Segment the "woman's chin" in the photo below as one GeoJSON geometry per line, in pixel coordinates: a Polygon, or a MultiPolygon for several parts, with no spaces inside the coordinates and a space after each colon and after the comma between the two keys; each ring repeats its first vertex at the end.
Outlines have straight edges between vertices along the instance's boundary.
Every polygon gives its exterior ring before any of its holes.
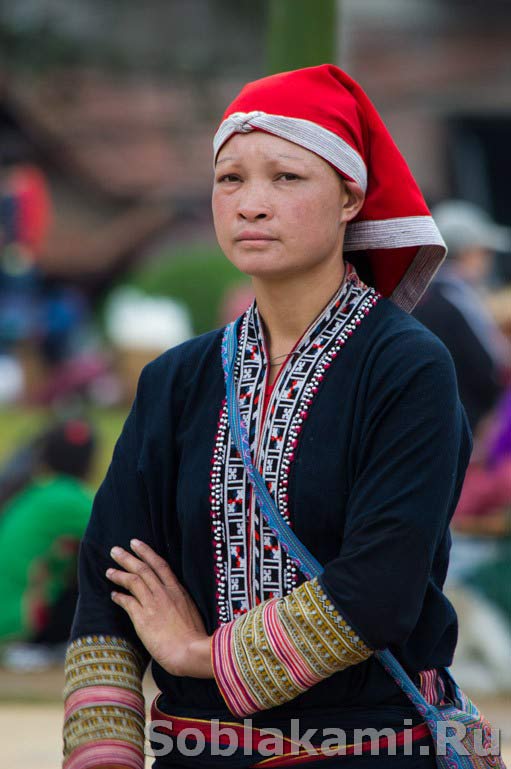
{"type": "Polygon", "coordinates": [[[234,263],[238,269],[246,275],[259,280],[282,280],[295,274],[293,268],[275,264],[264,264],[263,262],[245,261],[240,260],[234,263]]]}
{"type": "Polygon", "coordinates": [[[243,253],[238,252],[230,255],[229,259],[236,268],[247,275],[259,278],[277,278],[292,270],[292,266],[284,264],[282,258],[278,258],[277,254],[259,253],[247,251],[243,253]]]}

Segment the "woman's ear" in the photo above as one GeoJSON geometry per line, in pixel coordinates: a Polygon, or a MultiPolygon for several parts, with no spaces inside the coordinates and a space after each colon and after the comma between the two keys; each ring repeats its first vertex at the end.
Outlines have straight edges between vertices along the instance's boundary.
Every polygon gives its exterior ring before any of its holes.
{"type": "Polygon", "coordinates": [[[344,190],[341,221],[346,223],[355,218],[363,206],[365,199],[364,193],[360,187],[356,182],[342,178],[342,183],[344,190]]]}

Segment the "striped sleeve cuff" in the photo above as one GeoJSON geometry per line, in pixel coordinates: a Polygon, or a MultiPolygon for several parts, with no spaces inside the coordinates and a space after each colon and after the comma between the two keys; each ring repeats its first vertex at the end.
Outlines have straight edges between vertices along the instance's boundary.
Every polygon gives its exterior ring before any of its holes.
{"type": "Polygon", "coordinates": [[[367,659],[372,652],[335,608],[315,578],[303,584],[286,597],[267,601],[235,620],[220,626],[213,635],[212,655],[215,678],[226,703],[233,714],[242,717],[286,703],[330,675],[367,659]]]}
{"type": "Polygon", "coordinates": [[[124,769],[144,769],[144,745],[145,705],[142,690],[143,665],[134,648],[126,639],[104,635],[79,637],[68,646],[65,667],[65,705],[63,734],[64,744],[64,756],[63,769],[93,769],[112,765],[124,769]]]}

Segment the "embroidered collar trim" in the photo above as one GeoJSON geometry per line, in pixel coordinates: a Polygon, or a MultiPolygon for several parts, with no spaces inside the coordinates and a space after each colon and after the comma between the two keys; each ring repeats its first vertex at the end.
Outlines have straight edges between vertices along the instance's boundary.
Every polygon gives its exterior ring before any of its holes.
{"type": "MultiPolygon", "coordinates": [[[[329,303],[305,332],[295,348],[296,353],[285,364],[274,385],[267,410],[264,415],[264,390],[269,369],[261,320],[255,302],[245,313],[240,328],[235,373],[241,414],[247,426],[255,465],[263,475],[284,519],[292,526],[288,495],[289,476],[299,443],[300,434],[312,404],[329,369],[344,345],[380,298],[376,291],[362,283],[353,267],[347,263],[344,281],[329,303]]],[[[232,443],[228,425],[226,400],[221,407],[212,461],[211,482],[211,514],[219,622],[228,622],[264,600],[289,594],[301,579],[296,567],[290,560],[265,522],[250,487],[241,458],[232,443]]]]}

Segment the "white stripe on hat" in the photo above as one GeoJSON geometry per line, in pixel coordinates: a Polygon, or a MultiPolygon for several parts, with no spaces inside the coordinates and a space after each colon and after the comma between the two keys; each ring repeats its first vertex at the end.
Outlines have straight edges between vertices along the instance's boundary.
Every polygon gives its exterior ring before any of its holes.
{"type": "Polygon", "coordinates": [[[428,216],[411,216],[380,220],[366,220],[347,224],[343,251],[350,251],[397,248],[409,246],[420,246],[410,266],[391,296],[392,301],[406,311],[411,312],[421,297],[443,261],[446,250],[444,241],[432,217],[428,216]]]}
{"type": "Polygon", "coordinates": [[[433,278],[444,260],[446,251],[443,245],[422,245],[417,252],[412,263],[390,297],[393,302],[407,312],[411,312],[421,298],[433,278]]]}
{"type": "Polygon", "coordinates": [[[396,248],[411,246],[430,245],[435,244],[445,247],[444,241],[432,217],[420,215],[380,220],[365,220],[357,222],[348,223],[346,230],[344,245],[344,250],[349,251],[396,248]]]}
{"type": "Polygon", "coordinates": [[[367,187],[367,168],[361,156],[350,144],[331,131],[309,120],[270,114],[260,111],[253,111],[248,113],[238,112],[231,115],[219,126],[214,138],[214,154],[215,160],[220,149],[230,136],[235,133],[246,133],[259,128],[279,137],[295,143],[318,154],[340,171],[355,181],[365,194],[367,187]]]}

